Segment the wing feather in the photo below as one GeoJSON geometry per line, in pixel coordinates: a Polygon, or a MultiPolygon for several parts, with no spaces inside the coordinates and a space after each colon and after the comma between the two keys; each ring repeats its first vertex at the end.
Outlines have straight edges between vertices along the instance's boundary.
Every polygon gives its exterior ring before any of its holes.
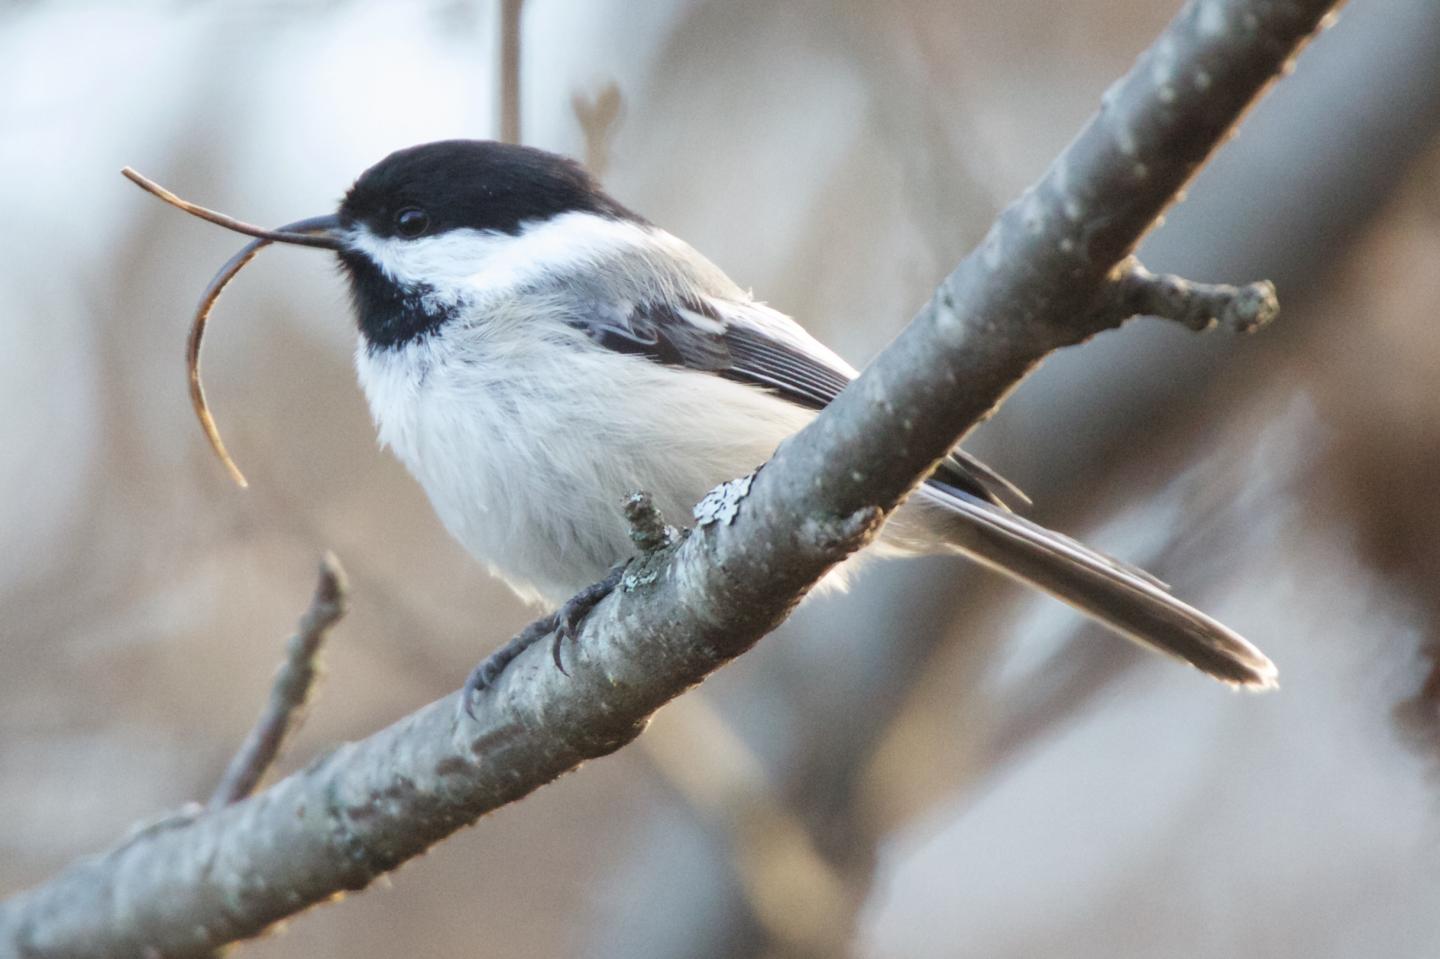
{"type": "MultiPolygon", "coordinates": [[[[574,322],[596,345],[621,353],[641,356],[659,363],[703,371],[763,388],[789,401],[816,411],[825,407],[857,376],[857,371],[786,316],[761,304],[703,299],[674,304],[667,302],[598,305],[574,322]]],[[[996,507],[1009,510],[1011,503],[1028,504],[1030,499],[1011,482],[974,457],[957,448],[937,469],[928,482],[977,496],[996,507]]]]}

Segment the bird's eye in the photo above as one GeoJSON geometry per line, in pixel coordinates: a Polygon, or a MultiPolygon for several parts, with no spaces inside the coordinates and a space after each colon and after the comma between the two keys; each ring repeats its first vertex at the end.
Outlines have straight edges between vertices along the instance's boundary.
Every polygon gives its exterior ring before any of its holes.
{"type": "Polygon", "coordinates": [[[415,238],[424,234],[430,225],[429,216],[425,211],[415,207],[408,207],[399,211],[395,216],[394,220],[396,232],[403,238],[415,238]]]}

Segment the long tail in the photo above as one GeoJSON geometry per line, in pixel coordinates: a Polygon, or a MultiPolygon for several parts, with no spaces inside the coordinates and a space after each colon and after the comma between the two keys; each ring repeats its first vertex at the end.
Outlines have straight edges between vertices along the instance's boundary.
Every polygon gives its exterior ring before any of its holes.
{"type": "Polygon", "coordinates": [[[1229,628],[1173,597],[1162,583],[1146,573],[1100,554],[1065,536],[992,506],[970,495],[931,483],[919,489],[912,500],[925,511],[930,528],[940,518],[946,542],[970,558],[1055,596],[1131,640],[1183,660],[1223,682],[1245,687],[1266,688],[1276,686],[1277,669],[1263,653],[1229,628]],[[938,507],[944,510],[943,518],[934,515],[938,507]]]}

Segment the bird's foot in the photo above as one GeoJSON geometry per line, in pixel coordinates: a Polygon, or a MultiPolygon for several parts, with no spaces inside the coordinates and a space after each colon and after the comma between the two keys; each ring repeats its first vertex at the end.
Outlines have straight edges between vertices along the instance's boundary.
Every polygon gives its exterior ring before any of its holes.
{"type": "Polygon", "coordinates": [[[461,691],[460,705],[465,714],[474,719],[474,701],[479,694],[493,686],[510,662],[547,635],[553,635],[552,658],[562,673],[566,672],[562,662],[562,647],[565,640],[577,638],[579,628],[591,611],[618,586],[622,579],[626,564],[622,563],[616,566],[600,581],[584,588],[557,610],[530,623],[508,642],[485,659],[471,671],[461,691]]]}
{"type": "Polygon", "coordinates": [[[623,562],[613,567],[602,580],[587,587],[569,599],[554,615],[556,620],[553,630],[552,658],[557,668],[563,673],[568,675],[562,661],[562,646],[566,640],[577,640],[579,628],[592,610],[620,584],[627,564],[623,562]]]}
{"type": "Polygon", "coordinates": [[[474,699],[482,692],[491,687],[511,661],[555,628],[559,610],[531,622],[499,649],[480,662],[470,673],[461,690],[461,710],[474,720],[474,699]]]}

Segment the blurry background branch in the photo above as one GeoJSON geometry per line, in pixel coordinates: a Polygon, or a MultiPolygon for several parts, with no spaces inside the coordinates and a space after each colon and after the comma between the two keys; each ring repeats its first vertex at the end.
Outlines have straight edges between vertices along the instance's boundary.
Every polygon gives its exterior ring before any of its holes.
{"type": "Polygon", "coordinates": [[[771,781],[759,759],[712,706],[700,691],[677,699],[637,743],[676,789],[727,843],[749,906],[779,948],[799,955],[842,956],[852,936],[852,918],[862,893],[818,848],[807,824],[783,798],[777,783],[771,781]],[[704,743],[704,762],[695,762],[696,746],[704,743]]]}
{"type": "Polygon", "coordinates": [[[72,868],[56,881],[8,902],[0,912],[7,939],[29,954],[128,954],[149,946],[178,956],[251,934],[308,903],[364,884],[475,817],[530,791],[589,756],[606,754],[632,739],[652,710],[746,648],[776,624],[824,571],[871,536],[875,524],[942,453],[1049,351],[1115,325],[1124,317],[1088,309],[1115,279],[1111,272],[1244,109],[1315,29],[1330,4],[1254,5],[1238,1],[1189,5],[1141,62],[1106,98],[1106,110],[1087,127],[1025,198],[1000,219],[976,255],[962,262],[910,328],[813,425],[786,444],[748,490],[736,521],[704,526],[665,558],[668,572],[652,590],[613,595],[587,621],[571,678],[545,669],[543,648],[521,657],[481,705],[480,731],[451,728],[455,704],[445,700],[249,800],[72,868]],[[1204,75],[1204,84],[1176,81],[1204,75]]]}
{"type": "Polygon", "coordinates": [[[521,91],[522,19],[524,0],[500,0],[501,16],[500,20],[499,99],[500,122],[499,139],[511,143],[520,143],[522,135],[521,124],[521,91]]]}
{"type": "Polygon", "coordinates": [[[585,166],[598,177],[604,177],[610,166],[610,151],[623,108],[623,101],[618,85],[612,81],[605,84],[592,96],[577,92],[571,96],[571,107],[581,128],[585,146],[584,151],[585,166]]]}
{"type": "Polygon", "coordinates": [[[322,561],[314,595],[286,649],[286,655],[272,684],[269,698],[260,716],[226,769],[209,800],[209,807],[218,808],[236,802],[250,795],[276,760],[286,741],[298,726],[313,685],[319,674],[319,653],[332,628],[345,614],[346,589],[343,571],[334,554],[326,554],[322,561]]]}

